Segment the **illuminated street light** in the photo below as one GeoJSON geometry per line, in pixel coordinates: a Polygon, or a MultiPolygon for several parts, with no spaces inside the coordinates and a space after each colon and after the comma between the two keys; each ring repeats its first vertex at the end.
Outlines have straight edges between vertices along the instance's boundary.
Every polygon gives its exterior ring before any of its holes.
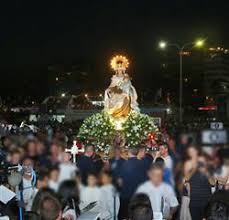
{"type": "Polygon", "coordinates": [[[195,43],[195,46],[198,47],[202,47],[204,44],[204,40],[200,39],[201,40],[197,40],[195,43]]]}
{"type": "Polygon", "coordinates": [[[189,42],[182,45],[174,43],[168,43],[164,41],[160,41],[159,43],[159,47],[162,49],[164,49],[168,46],[172,46],[177,48],[179,52],[179,88],[179,120],[181,124],[183,121],[183,59],[184,49],[189,46],[195,46],[199,48],[203,46],[206,40],[200,39],[195,42],[189,42]]]}
{"type": "Polygon", "coordinates": [[[67,94],[63,93],[62,92],[61,97],[65,97],[66,95],[67,94]]]}
{"type": "Polygon", "coordinates": [[[88,98],[88,94],[83,95],[86,97],[84,98],[88,98]]]}
{"type": "Polygon", "coordinates": [[[159,41],[159,46],[161,49],[165,49],[167,47],[167,43],[165,41],[161,41],[160,43],[159,41]]]}

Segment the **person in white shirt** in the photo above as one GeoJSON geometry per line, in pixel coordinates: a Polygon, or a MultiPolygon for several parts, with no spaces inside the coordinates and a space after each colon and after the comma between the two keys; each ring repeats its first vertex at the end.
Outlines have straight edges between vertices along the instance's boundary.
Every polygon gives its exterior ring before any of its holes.
{"type": "Polygon", "coordinates": [[[165,163],[165,167],[171,170],[172,172],[173,168],[173,161],[170,155],[169,154],[169,148],[167,144],[165,143],[163,143],[163,144],[159,146],[159,150],[160,156],[161,157],[164,159],[165,163]]]}
{"type": "Polygon", "coordinates": [[[59,185],[58,178],[59,180],[59,171],[58,167],[52,167],[49,173],[49,180],[48,184],[49,188],[55,191],[56,192],[57,192],[59,185]]]}
{"type": "Polygon", "coordinates": [[[59,165],[59,177],[58,181],[60,185],[63,181],[68,180],[74,179],[76,170],[77,170],[77,168],[75,164],[71,162],[71,155],[70,153],[62,152],[61,161],[61,163],[59,165]]]}
{"type": "Polygon", "coordinates": [[[85,187],[82,182],[81,174],[79,170],[78,169],[75,173],[75,181],[77,186],[79,190],[79,194],[81,198],[81,195],[85,187]]]}
{"type": "Polygon", "coordinates": [[[115,215],[117,220],[118,218],[117,219],[118,214],[120,205],[120,201],[119,196],[115,188],[112,184],[112,176],[111,172],[105,171],[101,174],[101,181],[102,185],[100,188],[99,206],[101,215],[101,219],[109,220],[110,219],[114,219],[115,215]]]}
{"type": "Polygon", "coordinates": [[[149,196],[151,202],[152,208],[154,213],[159,213],[161,212],[163,216],[166,220],[171,220],[176,210],[178,205],[179,205],[176,197],[172,187],[169,185],[165,183],[163,183],[163,169],[159,164],[155,163],[151,165],[151,167],[148,174],[150,180],[146,182],[139,186],[136,192],[139,193],[143,193],[149,196]]]}
{"type": "Polygon", "coordinates": [[[29,158],[25,158],[23,161],[22,168],[23,166],[23,172],[22,185],[18,188],[22,188],[22,191],[16,190],[17,197],[20,201],[22,198],[25,205],[25,210],[27,211],[31,211],[33,201],[38,191],[38,190],[35,185],[36,180],[33,169],[33,160],[32,160],[29,158]],[[22,195],[21,193],[22,192],[22,195]]]}
{"type": "Polygon", "coordinates": [[[100,190],[98,186],[97,185],[97,176],[93,173],[89,173],[87,179],[87,186],[83,187],[82,191],[81,192],[81,199],[80,208],[81,210],[87,206],[91,203],[96,202],[96,206],[92,209],[90,211],[94,212],[98,212],[100,211],[99,206],[100,190]]]}

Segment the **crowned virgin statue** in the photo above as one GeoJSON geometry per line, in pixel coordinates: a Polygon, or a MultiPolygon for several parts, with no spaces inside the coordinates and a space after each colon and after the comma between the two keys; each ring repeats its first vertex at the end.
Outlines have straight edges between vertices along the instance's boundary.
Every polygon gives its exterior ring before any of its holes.
{"type": "Polygon", "coordinates": [[[114,70],[115,70],[115,74],[112,76],[111,83],[107,90],[105,92],[105,104],[104,102],[105,111],[113,118],[118,120],[119,119],[126,119],[131,110],[139,112],[139,109],[137,99],[137,93],[131,82],[129,75],[125,72],[129,64],[127,58],[123,56],[115,56],[111,61],[111,65],[114,70]]]}

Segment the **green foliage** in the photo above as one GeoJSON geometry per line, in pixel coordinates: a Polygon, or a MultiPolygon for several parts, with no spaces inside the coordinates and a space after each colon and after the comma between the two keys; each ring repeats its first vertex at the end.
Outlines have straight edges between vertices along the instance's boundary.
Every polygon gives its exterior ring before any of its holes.
{"type": "Polygon", "coordinates": [[[152,118],[147,115],[136,112],[131,112],[129,115],[128,119],[124,122],[123,127],[123,131],[126,138],[126,141],[130,147],[132,145],[137,145],[148,139],[149,134],[153,133],[157,133],[158,131],[157,127],[154,125],[153,120],[152,118]]]}
{"type": "Polygon", "coordinates": [[[114,136],[115,132],[116,132],[113,124],[112,124],[108,114],[106,114],[103,110],[101,113],[97,113],[84,120],[83,124],[82,125],[79,130],[78,137],[80,140],[86,143],[90,143],[101,149],[99,150],[103,150],[103,148],[109,144],[110,144],[111,140],[114,136]]]}
{"type": "MultiPolygon", "coordinates": [[[[101,113],[97,113],[84,120],[83,124],[79,130],[78,137],[82,142],[92,144],[96,146],[97,150],[101,151],[108,152],[111,146],[115,136],[117,132],[109,116],[106,112],[102,111],[101,113]]],[[[148,139],[149,134],[155,133],[159,132],[157,128],[154,124],[152,118],[147,115],[132,111],[129,115],[127,119],[122,125],[123,128],[121,132],[123,133],[127,146],[131,146],[139,144],[148,139]]]]}

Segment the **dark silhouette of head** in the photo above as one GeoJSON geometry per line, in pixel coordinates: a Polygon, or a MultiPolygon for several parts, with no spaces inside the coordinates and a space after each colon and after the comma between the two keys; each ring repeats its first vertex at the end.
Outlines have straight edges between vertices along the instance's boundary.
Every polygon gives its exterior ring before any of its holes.
{"type": "Polygon", "coordinates": [[[205,215],[206,220],[228,220],[229,218],[229,191],[221,190],[219,190],[213,194],[206,208],[205,215]]]}
{"type": "Polygon", "coordinates": [[[72,180],[68,180],[63,182],[62,182],[58,190],[58,195],[60,196],[60,200],[62,205],[62,209],[65,209],[66,207],[70,209],[75,209],[76,215],[77,216],[79,216],[80,212],[79,205],[80,198],[79,200],[79,190],[78,190],[76,182],[72,180]]]}
{"type": "Polygon", "coordinates": [[[152,220],[153,218],[153,212],[152,208],[151,203],[148,196],[144,194],[140,193],[135,195],[134,196],[131,200],[128,208],[130,220],[152,220]]]}

